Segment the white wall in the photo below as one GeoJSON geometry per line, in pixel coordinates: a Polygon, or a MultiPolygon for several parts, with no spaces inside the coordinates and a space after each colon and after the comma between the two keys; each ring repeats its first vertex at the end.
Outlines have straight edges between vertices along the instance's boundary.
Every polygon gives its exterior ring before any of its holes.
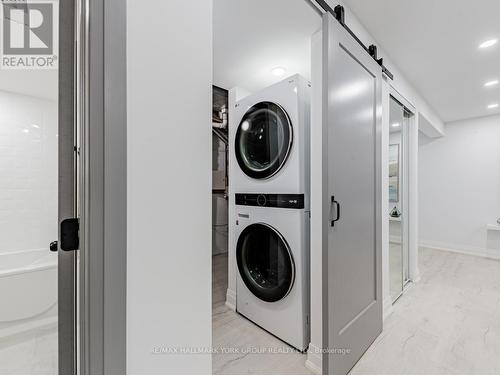
{"type": "MultiPolygon", "coordinates": [[[[236,310],[236,291],[237,269],[236,256],[235,249],[237,240],[235,237],[235,231],[233,226],[229,224],[228,237],[228,286],[226,296],[226,305],[233,310],[236,310]]],[[[235,108],[235,103],[252,94],[251,92],[239,87],[235,87],[229,90],[228,105],[228,110],[229,128],[234,129],[237,125],[235,122],[234,116],[232,116],[232,108],[235,108]]],[[[230,224],[236,221],[236,214],[233,189],[233,180],[229,178],[229,184],[228,188],[229,192],[228,207],[228,223],[230,224]]],[[[228,172],[229,176],[233,175],[233,168],[240,168],[229,161],[228,168],[228,172]]]]}
{"type": "Polygon", "coordinates": [[[485,225],[495,223],[500,216],[500,115],[447,124],[446,138],[430,139],[424,136],[420,136],[419,157],[420,244],[422,245],[468,252],[474,254],[500,257],[500,232],[488,231],[485,225]]]}
{"type": "Polygon", "coordinates": [[[156,0],[145,2],[129,0],[127,4],[127,185],[128,189],[127,208],[128,233],[127,246],[127,375],[184,374],[211,374],[211,355],[182,355],[154,354],[154,349],[178,347],[211,347],[211,175],[212,53],[212,2],[204,0],[186,1],[170,1],[156,0]]]}
{"type": "Polygon", "coordinates": [[[40,99],[29,96],[0,91],[0,253],[4,253],[23,250],[48,249],[49,243],[57,239],[57,185],[58,181],[57,124],[57,102],[50,100],[40,99]]]}

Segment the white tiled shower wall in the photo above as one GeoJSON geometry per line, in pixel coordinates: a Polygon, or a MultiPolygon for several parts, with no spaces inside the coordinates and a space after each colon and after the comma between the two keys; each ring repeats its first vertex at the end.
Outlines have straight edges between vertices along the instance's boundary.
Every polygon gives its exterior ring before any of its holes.
{"type": "Polygon", "coordinates": [[[55,101],[0,91],[0,253],[40,249],[47,249],[50,242],[57,239],[57,186],[58,182],[57,137],[57,105],[55,101]]]}
{"type": "Polygon", "coordinates": [[[0,373],[18,375],[32,373],[56,374],[57,370],[57,271],[56,267],[57,255],[49,253],[49,243],[57,238],[58,143],[57,134],[57,103],[53,100],[47,100],[0,90],[0,265],[6,273],[0,272],[1,295],[0,299],[9,301],[9,306],[19,312],[23,319],[6,320],[6,310],[0,310],[3,314],[0,326],[0,373]],[[26,267],[30,267],[42,260],[43,266],[48,268],[30,272],[22,271],[26,267]]]}

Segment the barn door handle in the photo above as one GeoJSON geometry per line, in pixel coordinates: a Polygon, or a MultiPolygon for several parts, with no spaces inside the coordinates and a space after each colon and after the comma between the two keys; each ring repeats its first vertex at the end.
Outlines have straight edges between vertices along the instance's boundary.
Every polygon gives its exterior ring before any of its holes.
{"type": "Polygon", "coordinates": [[[335,223],[335,222],[339,221],[340,217],[340,203],[337,201],[336,201],[334,196],[332,196],[331,199],[331,207],[335,206],[336,217],[331,220],[331,227],[334,227],[335,223]]]}

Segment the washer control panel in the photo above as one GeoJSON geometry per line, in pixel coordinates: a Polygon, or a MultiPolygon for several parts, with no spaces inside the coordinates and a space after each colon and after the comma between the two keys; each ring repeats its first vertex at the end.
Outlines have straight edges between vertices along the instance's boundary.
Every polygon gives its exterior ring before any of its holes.
{"type": "Polygon", "coordinates": [[[277,208],[304,209],[304,194],[253,194],[255,193],[247,194],[243,194],[235,194],[235,201],[236,205],[249,206],[255,206],[277,208]]]}

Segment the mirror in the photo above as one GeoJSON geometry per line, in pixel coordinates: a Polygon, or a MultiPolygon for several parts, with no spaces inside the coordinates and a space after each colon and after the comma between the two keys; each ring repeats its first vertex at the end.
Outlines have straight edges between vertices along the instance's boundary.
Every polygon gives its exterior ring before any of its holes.
{"type": "Polygon", "coordinates": [[[399,183],[400,179],[399,175],[400,167],[400,144],[390,144],[389,149],[389,202],[399,202],[399,183]]]}
{"type": "Polygon", "coordinates": [[[405,261],[404,252],[404,224],[406,220],[404,216],[404,205],[405,201],[404,196],[404,172],[403,156],[406,151],[406,142],[404,142],[405,128],[405,108],[398,102],[391,98],[390,107],[390,122],[388,159],[389,179],[389,230],[390,288],[391,298],[393,302],[397,300],[403,291],[404,283],[404,265],[405,261]]]}

